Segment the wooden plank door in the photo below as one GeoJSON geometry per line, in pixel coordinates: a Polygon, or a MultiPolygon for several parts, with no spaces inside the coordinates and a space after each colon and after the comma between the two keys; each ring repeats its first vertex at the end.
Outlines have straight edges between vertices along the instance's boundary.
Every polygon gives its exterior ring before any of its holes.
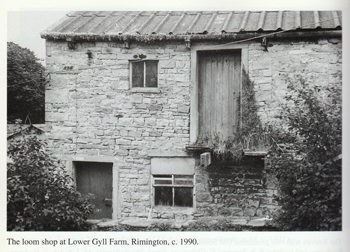
{"type": "Polygon", "coordinates": [[[239,107],[241,80],[241,50],[219,50],[217,51],[204,51],[198,52],[198,96],[199,118],[199,139],[211,138],[216,135],[223,139],[227,139],[227,137],[233,136],[236,132],[239,125],[239,107]]]}
{"type": "Polygon", "coordinates": [[[94,198],[90,202],[95,205],[94,211],[89,218],[93,219],[112,218],[112,171],[113,163],[85,162],[77,162],[75,168],[76,166],[76,172],[77,190],[83,194],[87,194],[89,193],[94,194],[94,198]]]}

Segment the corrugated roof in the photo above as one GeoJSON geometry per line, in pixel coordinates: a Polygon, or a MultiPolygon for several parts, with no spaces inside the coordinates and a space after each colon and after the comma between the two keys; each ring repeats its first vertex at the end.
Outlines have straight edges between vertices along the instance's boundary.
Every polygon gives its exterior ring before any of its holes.
{"type": "Polygon", "coordinates": [[[107,36],[142,36],[165,35],[170,36],[175,35],[217,35],[248,32],[261,32],[284,31],[295,29],[300,31],[307,30],[330,30],[341,29],[342,22],[341,17],[341,11],[185,11],[130,11],[126,12],[120,11],[80,11],[69,13],[61,20],[46,30],[40,35],[44,38],[80,37],[107,36]]]}

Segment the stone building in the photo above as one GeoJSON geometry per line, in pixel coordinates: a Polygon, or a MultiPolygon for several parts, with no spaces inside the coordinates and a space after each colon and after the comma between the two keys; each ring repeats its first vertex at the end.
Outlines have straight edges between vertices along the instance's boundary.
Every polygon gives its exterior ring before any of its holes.
{"type": "Polygon", "coordinates": [[[274,177],[264,162],[265,152],[246,151],[247,161],[240,165],[230,165],[210,164],[210,150],[204,145],[198,145],[198,139],[218,133],[224,139],[234,135],[241,123],[242,79],[245,73],[252,83],[258,109],[257,113],[262,123],[281,123],[277,119],[289,79],[300,77],[316,85],[341,85],[342,66],[341,11],[267,11],[169,12],[103,11],[99,12],[71,12],[40,35],[46,40],[46,63],[52,79],[46,88],[46,135],[49,145],[59,157],[67,162],[67,167],[76,179],[78,191],[95,193],[96,210],[91,218],[108,218],[117,219],[123,217],[179,218],[193,215],[268,216],[278,206],[272,197],[277,191],[274,177]]]}

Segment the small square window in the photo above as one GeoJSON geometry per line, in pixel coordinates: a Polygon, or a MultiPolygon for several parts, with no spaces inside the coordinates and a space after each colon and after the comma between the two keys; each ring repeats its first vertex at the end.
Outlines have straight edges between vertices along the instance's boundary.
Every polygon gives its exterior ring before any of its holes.
{"type": "Polygon", "coordinates": [[[143,60],[141,61],[130,61],[131,71],[131,87],[134,88],[157,88],[158,86],[158,61],[156,60],[143,60]]]}
{"type": "Polygon", "coordinates": [[[154,200],[155,205],[177,206],[184,207],[193,207],[193,193],[194,179],[193,175],[153,175],[154,200]]]}

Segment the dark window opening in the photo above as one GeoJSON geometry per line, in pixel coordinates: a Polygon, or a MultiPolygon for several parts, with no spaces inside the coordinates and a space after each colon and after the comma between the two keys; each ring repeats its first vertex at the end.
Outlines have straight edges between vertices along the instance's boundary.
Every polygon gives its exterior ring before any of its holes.
{"type": "Polygon", "coordinates": [[[154,199],[154,205],[172,206],[189,207],[193,207],[193,190],[194,180],[193,175],[153,175],[154,199]]]}
{"type": "Polygon", "coordinates": [[[172,206],[172,188],[170,187],[156,187],[155,190],[155,205],[161,205],[172,206]]]}
{"type": "Polygon", "coordinates": [[[192,207],[193,205],[193,188],[184,188],[178,187],[180,188],[174,188],[175,193],[174,198],[174,202],[175,206],[179,206],[192,207]]]}
{"type": "Polygon", "coordinates": [[[133,62],[132,65],[132,87],[143,87],[144,85],[144,62],[133,62]]]}
{"type": "Polygon", "coordinates": [[[158,86],[158,61],[154,60],[147,60],[143,61],[131,61],[131,81],[132,85],[130,85],[134,88],[157,88],[158,86]]]}

